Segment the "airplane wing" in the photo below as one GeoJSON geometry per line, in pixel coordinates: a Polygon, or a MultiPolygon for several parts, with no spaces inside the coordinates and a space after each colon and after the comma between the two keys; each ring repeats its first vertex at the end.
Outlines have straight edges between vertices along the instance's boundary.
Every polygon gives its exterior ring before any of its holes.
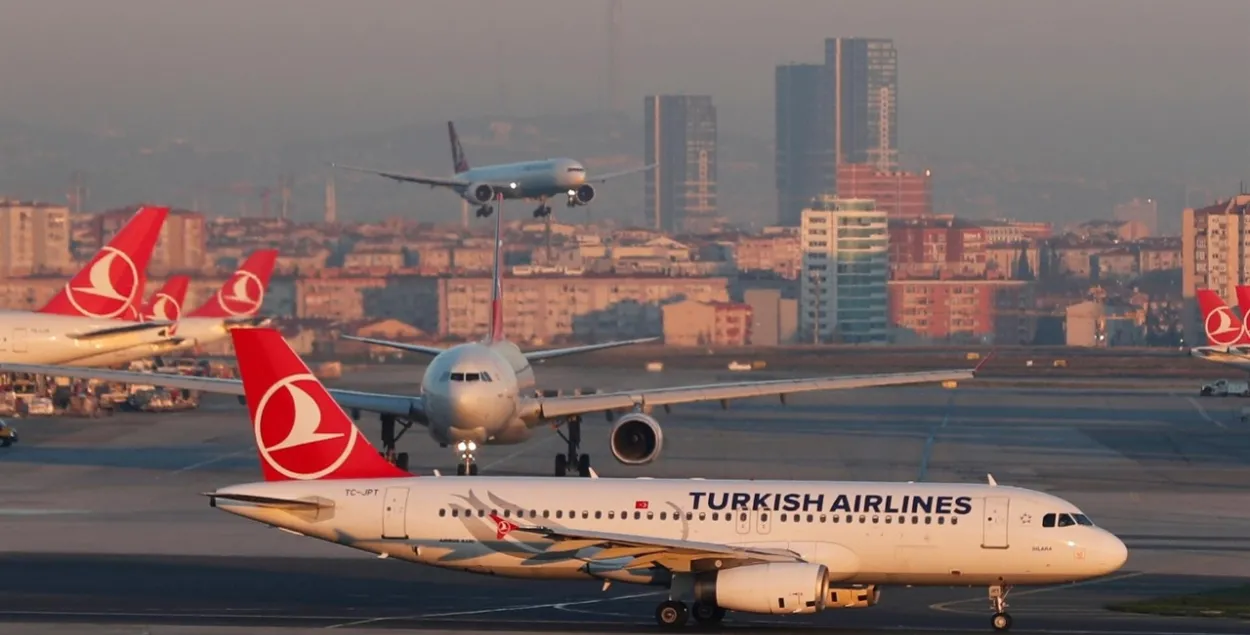
{"type": "Polygon", "coordinates": [[[340,335],[340,338],[381,346],[432,356],[436,356],[442,353],[445,349],[434,347],[390,341],[371,338],[345,335],[340,335]]]}
{"type": "Polygon", "coordinates": [[[530,527],[516,527],[513,532],[539,535],[557,542],[576,543],[578,547],[603,546],[606,550],[597,554],[596,559],[613,559],[625,556],[633,556],[634,560],[626,566],[632,566],[654,563],[678,572],[689,572],[694,561],[706,559],[732,560],[740,564],[770,562],[805,562],[798,554],[789,550],[733,545],[609,532],[588,531],[562,528],[530,527]]]}
{"type": "Polygon", "coordinates": [[[471,183],[460,179],[445,177],[431,177],[403,174],[331,163],[331,166],[340,169],[376,175],[402,182],[408,182],[428,185],[432,187],[466,187],[471,183]]]}
{"type": "Polygon", "coordinates": [[[784,395],[805,392],[900,385],[970,379],[975,376],[975,369],[885,374],[725,383],[604,393],[591,395],[527,398],[522,416],[530,425],[536,426],[548,419],[596,412],[652,406],[668,406],[685,403],[715,401],[777,395],[784,399],[784,395]]]}
{"type": "MultiPolygon", "coordinates": [[[[0,363],[0,372],[5,372],[89,379],[120,383],[145,384],[210,393],[241,396],[245,394],[242,382],[236,379],[192,376],[169,373],[150,373],[92,368],[81,368],[46,365],[33,365],[0,363]]],[[[364,411],[395,415],[425,425],[426,421],[423,402],[421,397],[340,389],[327,389],[335,401],[346,411],[364,411]]]]}
{"type": "Polygon", "coordinates": [[[553,358],[633,345],[652,342],[662,339],[659,337],[635,339],[571,347],[527,352],[523,353],[524,357],[531,362],[540,361],[553,358]]]}
{"type": "Polygon", "coordinates": [[[152,321],[144,322],[126,323],[118,326],[99,329],[82,333],[75,333],[67,336],[73,340],[86,341],[105,338],[125,334],[160,329],[170,327],[173,323],[169,321],[152,321]]]}
{"type": "Polygon", "coordinates": [[[624,170],[586,177],[584,182],[601,183],[611,179],[619,177],[649,170],[654,168],[657,164],[653,163],[648,165],[631,168],[624,170]]]}

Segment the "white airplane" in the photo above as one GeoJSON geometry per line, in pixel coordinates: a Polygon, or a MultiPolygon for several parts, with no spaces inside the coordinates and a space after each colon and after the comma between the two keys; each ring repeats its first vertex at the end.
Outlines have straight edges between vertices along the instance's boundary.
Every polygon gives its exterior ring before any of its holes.
{"type": "Polygon", "coordinates": [[[173,323],[166,321],[136,322],[126,318],[135,313],[142,294],[144,273],[168,212],[166,207],[142,207],[126,224],[63,289],[38,311],[0,311],[0,363],[59,364],[77,364],[94,356],[138,349],[156,343],[168,341],[173,323]]]}
{"type": "MultiPolygon", "coordinates": [[[[581,476],[590,476],[590,456],[580,452],[582,416],[602,412],[615,422],[610,433],[610,449],[617,461],[627,465],[644,465],[658,458],[664,442],[661,427],[650,411],[659,405],[669,411],[674,404],[718,401],[726,408],[730,399],[778,395],[784,404],[785,395],[805,392],[950,381],[973,378],[975,369],[724,383],[622,391],[586,395],[546,397],[536,393],[532,364],[548,359],[656,340],[652,338],[525,352],[504,337],[502,312],[501,249],[502,218],[500,213],[495,217],[495,247],[491,317],[486,338],[446,349],[351,336],[341,337],[432,357],[423,375],[419,396],[334,389],[330,391],[338,403],[358,417],[361,410],[381,414],[383,447],[387,457],[394,455],[396,422],[406,429],[415,423],[426,427],[431,437],[444,447],[454,444],[460,455],[457,474],[477,475],[476,451],[479,446],[518,444],[531,438],[537,428],[554,426],[567,444],[567,454],[556,454],[554,474],[560,477],[574,471],[581,476]]],[[[0,370],[87,378],[126,383],[149,383],[150,375],[99,369],[77,371],[61,367],[0,364],[0,370]]],[[[206,377],[172,376],[161,383],[167,387],[244,396],[243,386],[238,380],[206,377]]],[[[406,469],[407,453],[397,455],[397,464],[406,469]]]]}
{"type": "MultiPolygon", "coordinates": [[[[142,346],[101,353],[69,362],[66,366],[100,368],[114,366],[138,360],[177,354],[225,339],[232,328],[257,326],[268,322],[269,318],[257,315],[263,303],[265,293],[278,253],[274,248],[254,251],[211,298],[184,318],[181,313],[181,301],[157,295],[151,309],[165,311],[163,323],[171,324],[168,338],[142,346]]],[[[149,320],[148,316],[144,315],[134,321],[149,320]]]]}
{"type": "Polygon", "coordinates": [[[432,177],[412,175],[334,164],[338,168],[377,175],[398,181],[450,188],[466,201],[478,205],[477,216],[487,218],[492,212],[491,202],[501,196],[506,199],[539,200],[539,206],[532,212],[535,218],[549,216],[552,210],[546,203],[547,199],[564,195],[569,207],[589,204],[595,198],[595,189],[591,184],[652,169],[654,164],[588,177],[585,167],[578,161],[567,158],[560,158],[483,166],[470,168],[452,121],[447,123],[454,164],[454,177],[432,177]]]}
{"type": "Polygon", "coordinates": [[[880,585],[987,586],[993,610],[993,628],[1006,631],[1012,624],[1005,599],[1013,586],[1070,583],[1111,574],[1125,563],[1128,549],[1119,538],[1096,525],[1072,503],[1047,493],[1018,488],[976,484],[672,479],[582,479],[563,481],[540,478],[488,477],[465,479],[410,476],[381,457],[276,330],[250,329],[233,333],[264,480],[206,492],[214,507],[270,526],[390,558],[456,570],[534,580],[562,579],[628,583],[668,588],[668,598],[655,608],[656,621],[664,627],[682,627],[692,613],[699,623],[718,623],[728,610],[761,614],[812,614],[827,609],[865,607],[878,603],[880,585]]]}

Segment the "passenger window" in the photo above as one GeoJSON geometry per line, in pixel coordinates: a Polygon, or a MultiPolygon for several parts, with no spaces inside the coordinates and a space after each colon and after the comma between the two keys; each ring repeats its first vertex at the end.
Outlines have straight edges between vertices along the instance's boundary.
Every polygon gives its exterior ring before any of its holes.
{"type": "Polygon", "coordinates": [[[635,510],[634,515],[634,519],[638,521],[641,517],[641,512],[635,510]]]}
{"type": "Polygon", "coordinates": [[[886,516],[885,519],[886,524],[892,524],[892,517],[888,516],[886,516]]]}
{"type": "Polygon", "coordinates": [[[453,509],[452,511],[452,515],[453,517],[457,517],[459,516],[458,511],[460,510],[456,509],[453,509]]]}
{"type": "Polygon", "coordinates": [[[765,512],[760,515],[761,522],[767,522],[769,517],[767,512],[765,512]]]}
{"type": "Polygon", "coordinates": [[[688,521],[693,520],[693,512],[686,512],[686,520],[688,521]]]}
{"type": "Polygon", "coordinates": [[[926,516],[924,520],[924,524],[928,525],[932,523],[932,517],[930,516],[926,516]]]}
{"type": "Polygon", "coordinates": [[[479,509],[478,512],[478,518],[485,517],[486,513],[484,509],[479,509]]]}
{"type": "Polygon", "coordinates": [[[1043,516],[1042,525],[1045,528],[1051,528],[1055,527],[1056,523],[1056,514],[1052,513],[1048,513],[1043,516]]]}
{"type": "Polygon", "coordinates": [[[715,521],[719,520],[719,513],[717,512],[713,512],[712,515],[712,520],[715,521]]]}
{"type": "Polygon", "coordinates": [[[819,522],[821,523],[825,523],[826,521],[826,516],[823,514],[822,513],[819,517],[819,522]]]}
{"type": "Polygon", "coordinates": [[[787,520],[788,516],[787,514],[783,513],[782,515],[781,513],[780,520],[781,522],[785,522],[787,520]]]}
{"type": "Polygon", "coordinates": [[[441,517],[445,517],[446,513],[446,509],[442,507],[439,511],[439,516],[441,517]]]}
{"type": "Polygon", "coordinates": [[[1092,526],[1094,525],[1090,519],[1086,515],[1082,514],[1075,514],[1074,516],[1076,521],[1079,525],[1086,526],[1092,526]]]}
{"type": "Polygon", "coordinates": [[[1071,526],[1076,524],[1070,514],[1064,513],[1059,516],[1058,521],[1058,527],[1064,527],[1071,526]]]}
{"type": "Polygon", "coordinates": [[[699,520],[703,522],[706,518],[706,512],[700,512],[699,515],[699,520]]]}
{"type": "Polygon", "coordinates": [[[806,519],[808,523],[809,523],[813,522],[813,518],[814,518],[812,514],[807,514],[806,519]]]}
{"type": "Polygon", "coordinates": [[[912,525],[919,524],[919,517],[917,516],[912,516],[912,525]]]}
{"type": "Polygon", "coordinates": [[[588,519],[589,517],[589,512],[583,509],[582,514],[582,519],[588,519]]]}
{"type": "Polygon", "coordinates": [[[615,512],[613,511],[609,511],[608,514],[608,519],[614,519],[615,517],[615,512]]]}
{"type": "Polygon", "coordinates": [[[747,513],[743,512],[740,515],[739,520],[745,522],[747,519],[747,513]]]}
{"type": "Polygon", "coordinates": [[[511,514],[511,510],[507,509],[505,509],[503,513],[503,517],[506,518],[510,518],[511,514]]]}
{"type": "Polygon", "coordinates": [[[666,520],[667,518],[667,513],[662,511],[660,514],[660,519],[662,520],[666,520]]]}
{"type": "Polygon", "coordinates": [[[556,518],[558,519],[563,517],[563,515],[562,510],[557,510],[556,513],[556,518]]]}
{"type": "Polygon", "coordinates": [[[954,525],[958,523],[958,517],[953,517],[951,518],[951,522],[950,524],[954,525]]]}
{"type": "Polygon", "coordinates": [[[543,510],[542,514],[543,518],[549,518],[550,516],[550,514],[548,510],[543,510]]]}
{"type": "Polygon", "coordinates": [[[648,511],[647,514],[647,518],[648,520],[652,520],[654,517],[654,512],[648,511]]]}
{"type": "Polygon", "coordinates": [[[945,518],[944,516],[942,517],[938,517],[938,524],[940,525],[944,525],[945,523],[945,518]]]}
{"type": "Polygon", "coordinates": [[[860,515],[857,521],[861,524],[865,524],[866,522],[866,516],[864,515],[860,515]]]}
{"type": "Polygon", "coordinates": [[[602,517],[602,511],[596,511],[594,517],[595,515],[595,519],[601,519],[602,517]]]}
{"type": "Polygon", "coordinates": [[[835,514],[830,517],[831,522],[835,523],[839,523],[840,521],[840,516],[835,514]]]}
{"type": "Polygon", "coordinates": [[[535,510],[530,510],[530,518],[532,519],[537,517],[537,511],[535,510]]]}

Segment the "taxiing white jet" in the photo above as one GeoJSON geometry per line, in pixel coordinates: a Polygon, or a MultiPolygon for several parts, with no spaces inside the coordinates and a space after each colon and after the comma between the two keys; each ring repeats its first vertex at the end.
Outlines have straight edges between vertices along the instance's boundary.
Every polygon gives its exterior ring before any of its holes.
{"type": "Polygon", "coordinates": [[[812,614],[826,609],[868,607],[878,602],[881,585],[988,586],[995,630],[1008,630],[1012,624],[1005,599],[1013,586],[1060,584],[1096,578],[1117,571],[1127,560],[1127,548],[1119,538],[1096,525],[1072,503],[1047,493],[990,484],[648,479],[439,478],[411,476],[383,459],[276,330],[250,329],[232,332],[252,421],[264,481],[225,487],[206,494],[214,507],[276,528],[395,559],[462,571],[535,580],[565,579],[638,584],[669,589],[654,613],[660,626],[681,627],[692,614],[699,623],[719,623],[726,611],[778,615],[812,614]]]}
{"type": "Polygon", "coordinates": [[[592,183],[601,183],[611,179],[652,169],[655,164],[597,175],[587,175],[584,165],[574,159],[560,158],[483,166],[470,168],[452,121],[447,123],[454,167],[454,177],[431,177],[405,174],[334,164],[333,167],[372,174],[398,181],[450,188],[466,201],[478,205],[477,217],[488,217],[493,211],[491,203],[501,196],[505,199],[539,200],[539,207],[532,212],[535,218],[549,216],[552,210],[546,203],[548,198],[566,196],[568,207],[587,205],[594,199],[596,193],[592,183]]]}
{"type": "MultiPolygon", "coordinates": [[[[672,405],[701,402],[719,402],[726,408],[729,400],[765,396],[784,396],[804,392],[954,381],[973,378],[976,369],[944,370],[903,373],[724,383],[621,391],[586,395],[546,397],[535,393],[533,362],[656,340],[652,338],[525,352],[504,337],[502,310],[502,214],[495,217],[495,246],[491,319],[486,338],[447,349],[350,336],[346,338],[432,357],[423,376],[419,396],[334,389],[330,391],[338,403],[358,417],[360,410],[381,414],[383,448],[389,457],[394,453],[394,426],[424,425],[432,437],[444,447],[454,444],[460,455],[458,474],[477,475],[475,452],[479,446],[516,444],[529,440],[537,429],[555,426],[567,444],[567,452],[556,455],[554,473],[560,477],[574,471],[581,476],[590,476],[590,455],[580,452],[582,416],[602,412],[615,422],[609,436],[611,453],[618,462],[628,465],[649,464],[659,456],[663,443],[662,427],[649,411],[658,406],[668,411],[672,405]]],[[[90,378],[123,383],[150,383],[149,375],[98,369],[81,371],[49,366],[0,366],[1,370],[90,378]]],[[[243,396],[243,387],[239,380],[203,377],[172,376],[161,381],[163,386],[243,396]]],[[[401,453],[396,457],[399,465],[406,468],[408,455],[401,453]]]]}

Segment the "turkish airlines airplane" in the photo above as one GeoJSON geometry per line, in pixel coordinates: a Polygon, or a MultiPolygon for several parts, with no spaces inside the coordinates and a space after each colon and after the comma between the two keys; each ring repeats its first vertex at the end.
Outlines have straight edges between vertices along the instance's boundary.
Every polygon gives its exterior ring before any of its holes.
{"type": "Polygon", "coordinates": [[[0,311],[0,361],[8,363],[49,364],[74,364],[91,356],[129,350],[164,341],[170,337],[171,323],[166,321],[135,322],[125,318],[136,313],[135,307],[141,298],[145,270],[168,212],[166,207],[142,207],[126,224],[62,290],[38,311],[0,311]]]}
{"type": "Polygon", "coordinates": [[[568,208],[588,204],[595,198],[595,188],[591,184],[652,169],[656,164],[592,176],[587,175],[585,167],[578,161],[567,158],[560,158],[483,166],[471,169],[453,124],[449,120],[448,127],[454,170],[453,177],[425,177],[333,164],[333,167],[372,174],[398,181],[450,188],[468,202],[479,206],[477,216],[487,218],[493,211],[490,203],[501,196],[506,199],[539,200],[539,206],[532,212],[535,218],[549,216],[552,210],[546,203],[548,198],[565,195],[568,208]]]}
{"type": "MultiPolygon", "coordinates": [[[[166,323],[172,323],[169,338],[142,346],[107,352],[68,362],[66,366],[99,368],[119,365],[134,361],[184,352],[225,339],[232,328],[257,326],[268,322],[270,318],[257,315],[263,303],[265,293],[279,250],[264,249],[253,252],[209,300],[183,318],[180,305],[187,294],[184,282],[180,298],[176,302],[172,297],[157,295],[151,309],[164,311],[166,323]]],[[[45,369],[15,371],[40,374],[65,374],[58,369],[53,373],[45,369]]]]}
{"type": "Polygon", "coordinates": [[[191,277],[184,275],[176,275],[168,278],[165,284],[154,293],[136,317],[136,321],[165,321],[173,323],[177,323],[181,316],[181,308],[185,300],[191,277]]]}
{"type": "MultiPolygon", "coordinates": [[[[1196,293],[1199,308],[1203,316],[1204,329],[1207,345],[1190,348],[1191,355],[1204,360],[1227,365],[1250,371],[1250,334],[1246,325],[1215,291],[1200,288],[1196,293]]],[[[1250,305],[1250,288],[1238,286],[1237,290],[1243,313],[1250,305]]]]}
{"type": "MultiPolygon", "coordinates": [[[[477,475],[476,452],[478,446],[516,444],[529,440],[537,429],[554,426],[567,444],[567,454],[556,455],[554,474],[561,477],[574,471],[581,476],[590,476],[590,456],[580,452],[582,417],[594,413],[607,413],[615,422],[609,436],[611,452],[619,463],[642,466],[658,458],[664,440],[659,422],[649,414],[653,407],[702,402],[721,402],[724,408],[731,399],[786,395],[804,392],[926,383],[973,378],[976,369],[725,383],[622,391],[587,395],[546,397],[535,394],[533,363],[548,359],[656,340],[652,338],[525,352],[506,339],[503,331],[501,270],[502,224],[501,213],[495,217],[495,246],[491,318],[486,338],[446,349],[360,337],[341,337],[432,357],[422,379],[419,396],[332,389],[330,393],[340,405],[357,415],[361,411],[377,412],[382,417],[383,447],[389,457],[394,451],[394,425],[421,425],[443,447],[454,444],[460,455],[457,474],[477,475]]],[[[49,366],[13,366],[0,363],[0,370],[91,378],[124,383],[148,382],[150,377],[122,371],[97,370],[79,371],[49,366]]],[[[177,376],[161,381],[167,387],[243,396],[243,385],[236,379],[177,376]]],[[[399,465],[406,466],[407,454],[397,456],[399,465]]]]}
{"type": "Polygon", "coordinates": [[[670,596],[655,608],[656,622],[667,627],[683,626],[691,614],[701,623],[718,623],[728,610],[761,614],[809,614],[828,609],[865,607],[878,603],[880,585],[988,586],[995,630],[1007,630],[1012,624],[1005,599],[1013,586],[1070,583],[1111,574],[1127,561],[1125,543],[1093,522],[1072,503],[1044,492],[987,484],[668,479],[572,479],[485,477],[474,479],[415,477],[383,459],[279,334],[267,328],[232,331],[264,480],[225,487],[206,494],[216,508],[294,533],[405,561],[477,573],[536,580],[561,579],[627,583],[667,588],[670,596]]]}

